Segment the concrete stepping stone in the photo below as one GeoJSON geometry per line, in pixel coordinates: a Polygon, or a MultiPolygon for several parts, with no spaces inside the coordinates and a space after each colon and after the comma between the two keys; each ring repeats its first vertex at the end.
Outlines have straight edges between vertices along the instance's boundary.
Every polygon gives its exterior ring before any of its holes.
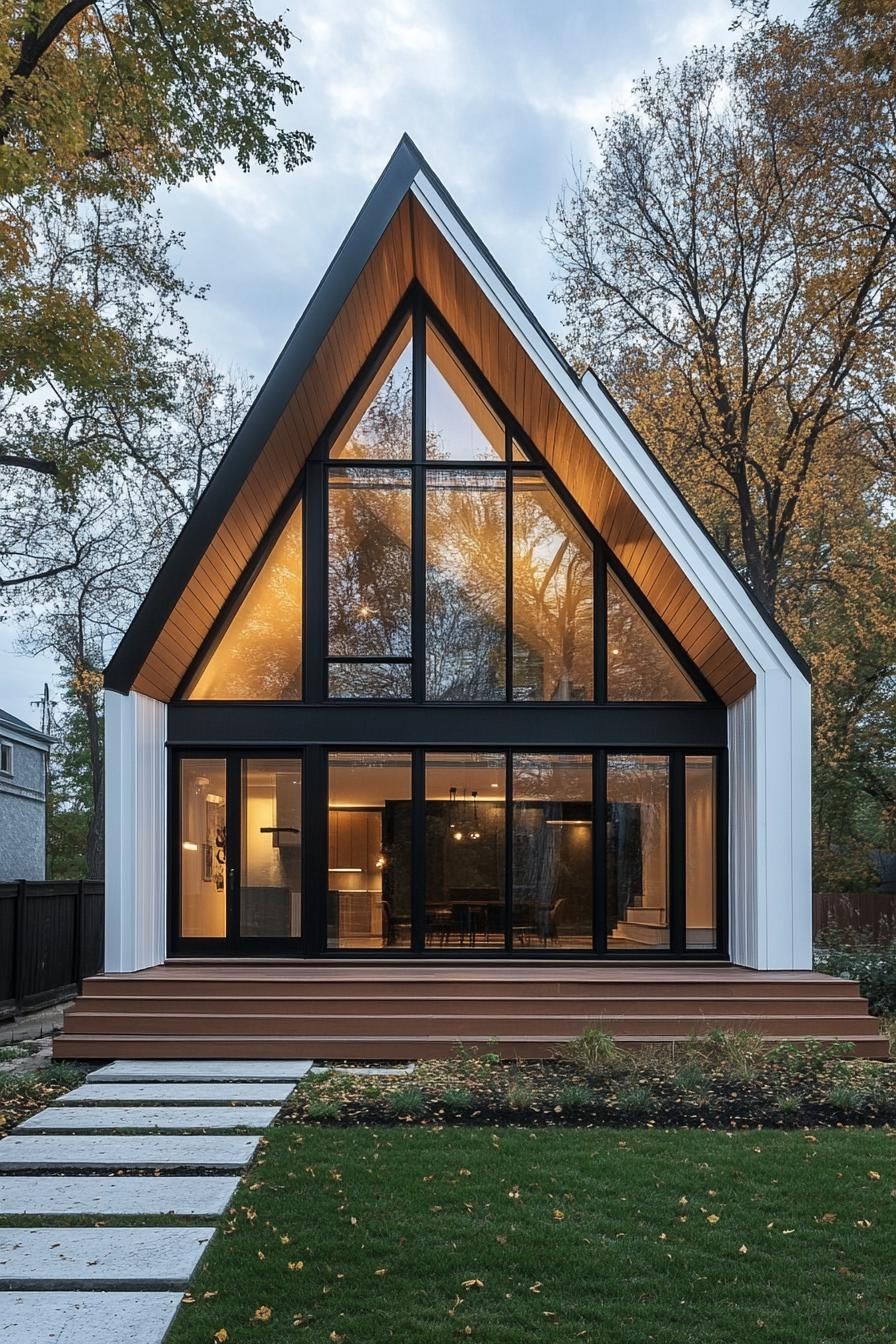
{"type": "Polygon", "coordinates": [[[169,1081],[258,1081],[297,1080],[306,1075],[313,1061],[259,1060],[239,1061],[217,1060],[188,1060],[119,1060],[88,1074],[88,1084],[112,1081],[122,1082],[169,1081]]]}
{"type": "Polygon", "coordinates": [[[17,1133],[0,1140],[0,1171],[42,1170],[46,1172],[142,1169],[187,1170],[221,1169],[240,1171],[251,1159],[259,1142],[256,1136],[218,1135],[185,1136],[177,1135],[41,1135],[17,1133]]]}
{"type": "Polygon", "coordinates": [[[166,1226],[162,1227],[76,1228],[66,1227],[0,1228],[0,1287],[4,1290],[70,1288],[118,1288],[172,1290],[185,1287],[216,1229],[166,1226]]]}
{"type": "Polygon", "coordinates": [[[0,1292],[0,1340],[14,1344],[95,1344],[99,1341],[127,1341],[131,1344],[162,1344],[181,1299],[181,1292],[0,1292]]]}
{"type": "Polygon", "coordinates": [[[111,1215],[129,1216],[162,1214],[210,1217],[223,1213],[229,1205],[239,1182],[239,1177],[176,1176],[172,1177],[117,1177],[79,1176],[37,1177],[0,1176],[0,1216],[111,1215]]]}
{"type": "Polygon", "coordinates": [[[294,1090],[292,1081],[274,1083],[240,1082],[170,1082],[118,1083],[113,1081],[96,1085],[83,1085],[66,1094],[60,1099],[65,1106],[84,1103],[154,1103],[177,1104],[188,1103],[227,1104],[276,1104],[285,1102],[294,1090]]]}
{"type": "Polygon", "coordinates": [[[212,1129],[230,1130],[241,1128],[261,1131],[273,1122],[279,1111],[280,1107],[246,1106],[181,1106],[175,1107],[75,1106],[56,1105],[30,1117],[17,1127],[15,1133],[26,1131],[40,1133],[81,1131],[86,1132],[136,1130],[172,1131],[180,1133],[212,1129]]]}

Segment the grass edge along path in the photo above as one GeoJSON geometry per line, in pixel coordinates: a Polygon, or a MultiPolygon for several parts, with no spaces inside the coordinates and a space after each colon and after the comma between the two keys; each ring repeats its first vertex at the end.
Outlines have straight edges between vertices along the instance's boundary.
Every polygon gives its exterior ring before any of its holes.
{"type": "Polygon", "coordinates": [[[704,1344],[860,1344],[896,1340],[896,1136],[890,1131],[743,1132],[557,1130],[282,1126],[269,1131],[263,1154],[242,1180],[233,1210],[195,1277],[165,1344],[236,1344],[301,1340],[308,1344],[447,1344],[468,1339],[497,1344],[582,1340],[586,1344],[683,1344],[694,1339],[704,1344]]]}

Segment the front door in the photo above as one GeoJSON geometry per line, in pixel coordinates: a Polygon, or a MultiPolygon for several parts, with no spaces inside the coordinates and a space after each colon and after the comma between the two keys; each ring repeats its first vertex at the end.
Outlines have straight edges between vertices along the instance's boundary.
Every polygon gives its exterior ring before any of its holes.
{"type": "Polygon", "coordinates": [[[299,956],[303,948],[302,857],[302,759],[295,754],[222,752],[176,757],[174,765],[175,824],[177,837],[172,888],[177,897],[172,910],[172,950],[178,954],[265,955],[299,956]]]}

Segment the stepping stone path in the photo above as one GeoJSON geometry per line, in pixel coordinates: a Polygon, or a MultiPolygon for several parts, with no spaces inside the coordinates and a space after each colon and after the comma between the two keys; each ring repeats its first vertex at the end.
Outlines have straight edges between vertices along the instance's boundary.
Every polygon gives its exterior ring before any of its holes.
{"type": "Polygon", "coordinates": [[[296,1082],[308,1072],[310,1061],[119,1061],[90,1073],[85,1084],[18,1127],[0,1146],[0,1216],[19,1219],[22,1226],[0,1228],[0,1340],[24,1344],[94,1344],[97,1339],[126,1339],[132,1344],[162,1344],[188,1282],[216,1230],[190,1222],[174,1226],[76,1227],[27,1225],[45,1217],[125,1218],[165,1214],[185,1220],[218,1217],[229,1206],[241,1174],[254,1155],[259,1134],[233,1134],[234,1129],[262,1131],[273,1121],[296,1082]]]}

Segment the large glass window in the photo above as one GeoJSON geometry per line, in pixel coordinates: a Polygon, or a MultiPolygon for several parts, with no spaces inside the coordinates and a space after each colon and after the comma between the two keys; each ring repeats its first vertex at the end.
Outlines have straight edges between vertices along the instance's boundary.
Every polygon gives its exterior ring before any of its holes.
{"type": "Polygon", "coordinates": [[[504,472],[436,470],[426,473],[426,696],[432,700],[503,700],[506,682],[505,551],[506,493],[504,472]]]}
{"type": "Polygon", "coordinates": [[[593,558],[591,546],[541,472],[514,472],[512,497],[513,547],[512,619],[513,623],[513,698],[520,700],[587,700],[593,698],[593,558]]]}
{"type": "Polygon", "coordinates": [[[292,700],[301,698],[302,576],[302,505],[297,505],[193,682],[186,698],[197,700],[292,700]]]}
{"type": "Polygon", "coordinates": [[[223,939],[226,935],[227,833],[226,793],[226,762],[224,758],[183,758],[180,763],[179,865],[180,869],[180,935],[184,938],[223,939]]]}
{"type": "Polygon", "coordinates": [[[688,756],[685,760],[686,880],[686,940],[688,949],[708,949],[716,946],[716,885],[717,877],[716,758],[709,756],[688,756]]]}
{"type": "Polygon", "coordinates": [[[593,937],[592,820],[592,767],[590,754],[514,754],[512,771],[513,829],[512,935],[514,947],[591,950],[593,937]]]}
{"type": "Polygon", "coordinates": [[[670,947],[669,887],[669,760],[664,756],[610,754],[607,760],[607,837],[607,914],[608,948],[637,951],[670,947]]]}
{"type": "Polygon", "coordinates": [[[431,324],[426,325],[426,457],[434,461],[491,461],[505,457],[505,434],[504,427],[467,374],[454,354],[431,324]]]}
{"type": "Polygon", "coordinates": [[[607,696],[610,701],[698,701],[703,698],[661,638],[612,573],[608,571],[606,627],[607,649],[607,696]]]}
{"type": "Polygon", "coordinates": [[[241,767],[240,936],[250,938],[260,937],[299,938],[302,932],[301,891],[302,816],[301,795],[301,759],[274,757],[266,759],[242,758],[241,767]]]}
{"type": "Polygon", "coordinates": [[[381,664],[384,658],[411,658],[411,472],[404,469],[353,467],[329,470],[328,650],[331,658],[362,658],[376,661],[376,667],[365,670],[364,665],[331,667],[330,694],[341,696],[376,694],[397,695],[404,693],[401,668],[394,674],[381,664]]]}
{"type": "Polygon", "coordinates": [[[427,948],[503,948],[505,923],[505,754],[434,752],[425,755],[426,808],[424,941],[427,948]]]}
{"type": "Polygon", "coordinates": [[[338,752],[329,754],[327,944],[331,948],[408,948],[411,936],[411,758],[409,753],[371,752],[338,752]]]}
{"type": "Polygon", "coordinates": [[[412,454],[412,349],[411,322],[408,318],[385,356],[373,380],[359,400],[358,406],[331,448],[331,457],[376,460],[408,460],[412,454]]]}

